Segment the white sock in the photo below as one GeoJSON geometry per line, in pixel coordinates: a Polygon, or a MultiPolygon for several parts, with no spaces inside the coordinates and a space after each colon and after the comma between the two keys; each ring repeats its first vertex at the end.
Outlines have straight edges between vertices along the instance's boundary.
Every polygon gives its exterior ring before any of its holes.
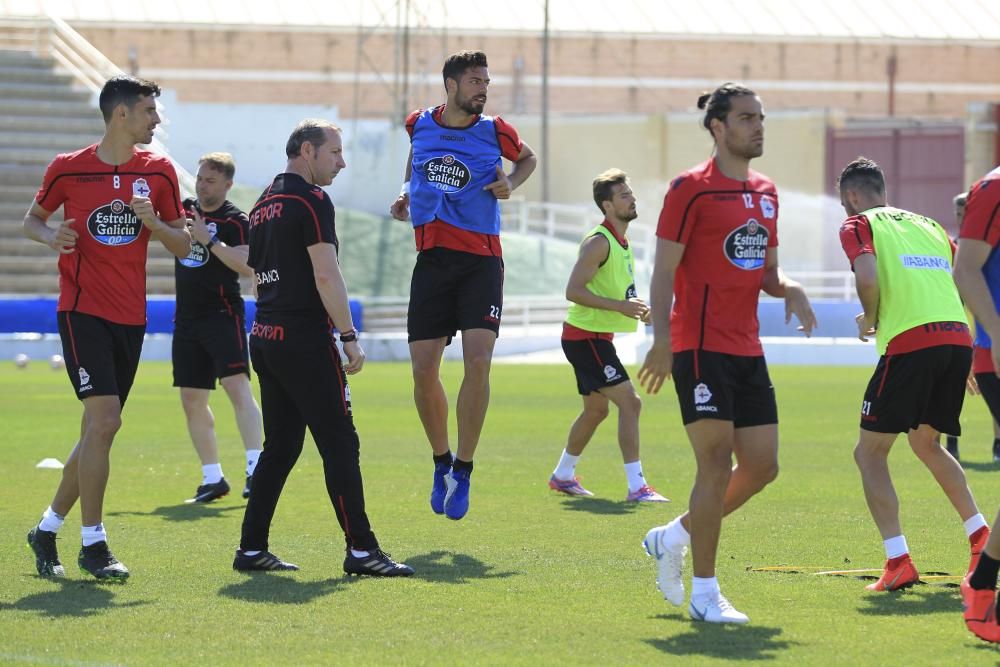
{"type": "Polygon", "coordinates": [[[692,589],[691,594],[692,598],[700,596],[709,596],[720,592],[719,584],[715,576],[708,578],[692,577],[692,589]]]}
{"type": "Polygon", "coordinates": [[[38,529],[49,532],[57,532],[63,525],[65,517],[54,512],[54,511],[50,505],[43,513],[42,518],[38,525],[38,529]]]}
{"type": "Polygon", "coordinates": [[[690,545],[690,535],[681,522],[681,517],[678,517],[667,524],[667,531],[665,532],[663,541],[665,547],[682,547],[690,545]]]}
{"type": "Polygon", "coordinates": [[[888,559],[896,558],[903,555],[908,554],[908,547],[904,536],[900,535],[886,540],[884,542],[885,551],[888,559]]]}
{"type": "Polygon", "coordinates": [[[985,519],[981,513],[977,513],[977,514],[965,521],[964,526],[968,537],[970,537],[981,528],[988,525],[985,519]]]}
{"type": "Polygon", "coordinates": [[[352,548],[350,551],[352,555],[357,558],[361,558],[369,556],[371,554],[368,551],[356,550],[352,548]]]}
{"type": "Polygon", "coordinates": [[[214,484],[219,482],[223,478],[223,474],[221,464],[217,463],[213,464],[202,465],[203,477],[203,484],[214,484]]]}
{"type": "Polygon", "coordinates": [[[577,456],[571,455],[564,449],[557,466],[552,475],[561,480],[571,480],[575,475],[575,468],[582,456],[577,456]]]}
{"type": "Polygon", "coordinates": [[[262,452],[262,449],[254,449],[250,450],[246,450],[246,475],[251,477],[256,467],[258,460],[262,452]]]}
{"type": "Polygon", "coordinates": [[[631,463],[625,463],[624,466],[630,493],[637,491],[647,484],[643,475],[641,461],[638,460],[631,463]]]}
{"type": "Polygon", "coordinates": [[[94,526],[82,526],[81,529],[82,544],[86,547],[102,541],[107,542],[107,536],[102,522],[94,526]]]}

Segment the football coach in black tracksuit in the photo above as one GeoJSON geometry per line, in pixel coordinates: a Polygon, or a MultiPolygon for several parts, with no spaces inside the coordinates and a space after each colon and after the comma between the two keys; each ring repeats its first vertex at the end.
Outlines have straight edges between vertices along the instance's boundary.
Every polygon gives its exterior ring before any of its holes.
{"type": "Polygon", "coordinates": [[[257,311],[250,337],[250,359],[260,382],[264,428],[264,450],[257,465],[243,523],[241,543],[232,567],[239,571],[299,569],[268,552],[269,529],[282,488],[302,449],[307,425],[323,459],[327,491],[346,540],[345,573],[384,576],[409,576],[414,569],[390,559],[380,548],[366,514],[359,458],[360,442],[353,422],[347,376],[361,371],[365,359],[351,315],[346,286],[338,264],[334,206],[322,186],[327,186],[345,165],[340,129],[325,120],[304,120],[294,129],[286,145],[287,167],[262,194],[250,215],[248,264],[254,269],[257,292],[257,311]],[[337,327],[347,363],[343,361],[330,331],[337,327]]]}

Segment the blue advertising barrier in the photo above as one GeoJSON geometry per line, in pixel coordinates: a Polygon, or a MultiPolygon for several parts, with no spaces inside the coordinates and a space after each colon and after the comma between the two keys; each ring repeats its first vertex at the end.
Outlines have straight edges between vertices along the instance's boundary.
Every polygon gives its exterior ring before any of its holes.
{"type": "MultiPolygon", "coordinates": [[[[0,334],[18,333],[25,332],[44,334],[58,334],[56,315],[57,298],[52,297],[40,298],[14,298],[0,299],[0,334]]],[[[173,319],[175,307],[175,299],[149,299],[147,307],[147,334],[173,333],[173,319]]],[[[359,330],[363,330],[363,308],[361,302],[351,299],[350,306],[354,325],[359,330]]],[[[256,306],[254,299],[246,299],[245,304],[247,329],[249,330],[255,316],[256,306]]]]}

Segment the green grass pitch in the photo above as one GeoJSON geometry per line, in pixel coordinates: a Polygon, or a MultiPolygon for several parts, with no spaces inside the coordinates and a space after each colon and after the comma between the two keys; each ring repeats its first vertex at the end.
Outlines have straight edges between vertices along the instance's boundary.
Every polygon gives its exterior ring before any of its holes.
{"type": "MultiPolygon", "coordinates": [[[[429,511],[430,453],[412,404],[409,367],[402,364],[369,364],[351,384],[370,517],[385,550],[418,569],[411,580],[346,579],[342,572],[343,542],[324,490],[320,460],[310,441],[290,478],[275,518],[271,546],[277,554],[303,567],[298,573],[248,576],[231,571],[244,505],[237,493],[207,506],[183,505],[201,479],[167,363],[143,363],[115,445],[105,520],[112,548],[133,572],[127,585],[96,585],[77,570],[79,512],[74,508],[59,539],[68,577],[58,582],[38,578],[23,538],[51,498],[59,472],[34,468],[43,457],[65,458],[78,430],[80,410],[64,374],[36,361],[23,371],[7,361],[0,366],[0,422],[3,432],[0,495],[0,663],[43,665],[386,665],[705,664],[726,662],[825,665],[995,665],[1000,653],[965,631],[955,578],[936,579],[901,594],[868,594],[855,576],[814,576],[811,569],[877,569],[883,562],[882,544],[866,509],[851,454],[868,368],[772,368],[781,418],[781,472],[777,481],[724,523],[718,573],[724,592],[752,621],[742,628],[695,624],[656,592],[654,563],[640,545],[646,530],[684,511],[694,466],[671,387],[643,401],[642,450],[646,477],[672,504],[639,506],[622,503],[626,490],[611,412],[577,469],[596,499],[568,499],[545,486],[579,406],[569,366],[494,366],[491,407],[476,461],[470,515],[456,523],[429,511]],[[759,572],[752,568],[784,565],[802,568],[799,573],[759,572]]],[[[891,457],[907,540],[920,571],[962,574],[969,554],[961,523],[902,439],[891,457]]],[[[982,399],[969,398],[963,419],[962,451],[971,487],[990,522],[997,508],[1000,471],[990,461],[991,428],[982,399]]],[[[241,482],[243,461],[230,407],[220,391],[213,397],[224,469],[231,481],[241,482]]],[[[444,381],[454,401],[462,368],[446,363],[444,381]]]]}

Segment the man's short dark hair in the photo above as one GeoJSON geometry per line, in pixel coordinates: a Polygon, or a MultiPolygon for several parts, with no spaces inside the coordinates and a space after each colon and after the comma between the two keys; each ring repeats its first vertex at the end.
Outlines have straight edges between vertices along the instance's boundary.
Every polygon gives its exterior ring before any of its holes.
{"type": "Polygon", "coordinates": [[[885,184],[884,175],[879,165],[869,158],[859,156],[844,168],[837,181],[838,189],[842,191],[846,189],[866,191],[878,195],[885,195],[885,184]]]}
{"type": "Polygon", "coordinates": [[[286,144],[286,157],[291,158],[300,156],[302,145],[307,141],[315,148],[322,146],[326,141],[326,131],[330,130],[340,133],[340,128],[327,120],[319,119],[305,119],[298,124],[291,134],[286,144]]]}
{"type": "Polygon", "coordinates": [[[627,176],[625,172],[615,167],[604,172],[596,177],[593,182],[593,196],[597,207],[601,210],[602,214],[606,214],[602,204],[613,199],[613,190],[616,185],[621,185],[627,183],[627,176]]]}
{"type": "Polygon", "coordinates": [[[464,50],[451,55],[445,61],[442,72],[444,82],[446,87],[448,78],[458,81],[462,75],[468,68],[475,67],[488,67],[486,54],[481,51],[476,51],[464,50]]]}
{"type": "Polygon", "coordinates": [[[112,77],[104,84],[99,97],[99,106],[106,123],[111,119],[114,109],[120,104],[124,104],[130,109],[143,97],[147,96],[158,97],[161,92],[160,87],[155,82],[123,74],[112,77]]]}

